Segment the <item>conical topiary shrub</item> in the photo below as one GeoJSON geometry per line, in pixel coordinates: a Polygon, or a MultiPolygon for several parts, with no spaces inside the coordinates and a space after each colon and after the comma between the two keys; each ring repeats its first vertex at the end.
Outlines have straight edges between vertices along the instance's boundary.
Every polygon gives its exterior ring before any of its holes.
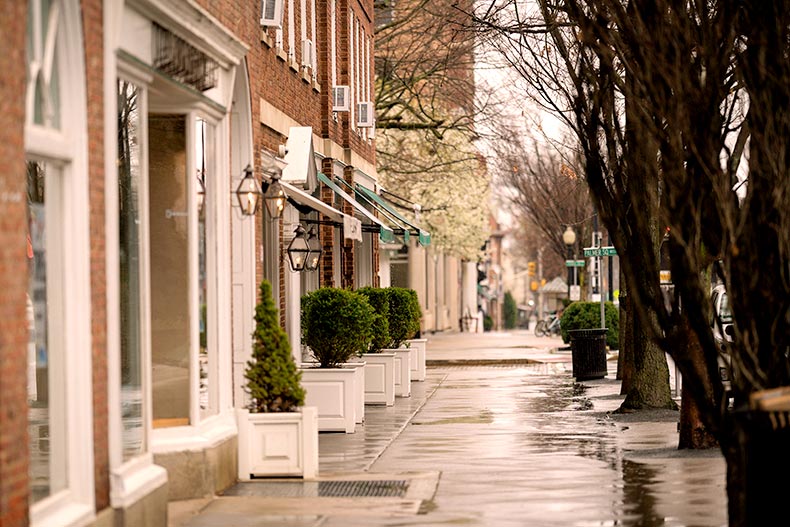
{"type": "Polygon", "coordinates": [[[356,291],[366,297],[369,303],[375,311],[375,313],[371,327],[371,340],[367,351],[371,353],[379,353],[390,344],[391,339],[389,331],[389,298],[387,290],[382,288],[364,287],[356,291]]]}
{"type": "Polygon", "coordinates": [[[414,290],[406,288],[396,287],[387,288],[389,304],[389,330],[391,342],[388,347],[393,348],[398,348],[406,341],[414,337],[420,331],[420,320],[422,315],[417,294],[414,290]]]}
{"type": "Polygon", "coordinates": [[[346,362],[354,355],[369,348],[371,326],[375,312],[364,296],[355,292],[337,288],[323,287],[302,297],[301,306],[301,318],[303,341],[310,349],[322,368],[332,368],[346,362]]]}
{"type": "Polygon", "coordinates": [[[287,334],[280,326],[278,312],[274,305],[270,283],[264,279],[260,286],[260,300],[256,308],[255,316],[256,326],[253,336],[252,360],[248,361],[245,377],[247,381],[247,388],[252,400],[250,411],[254,413],[277,412],[291,412],[304,403],[305,393],[300,384],[301,375],[297,368],[293,359],[287,334]]]}

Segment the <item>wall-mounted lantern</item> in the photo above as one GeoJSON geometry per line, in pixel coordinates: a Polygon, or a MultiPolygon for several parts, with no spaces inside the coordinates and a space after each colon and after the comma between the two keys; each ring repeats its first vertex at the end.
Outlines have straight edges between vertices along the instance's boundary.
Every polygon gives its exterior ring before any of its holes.
{"type": "Polygon", "coordinates": [[[311,225],[307,234],[307,241],[309,250],[305,267],[306,270],[313,271],[318,268],[323,251],[318,237],[314,225],[311,225]]]}
{"type": "Polygon", "coordinates": [[[307,240],[305,231],[301,224],[298,224],[294,232],[294,236],[288,246],[287,251],[290,267],[293,272],[299,272],[305,269],[308,259],[310,251],[307,240]]]}
{"type": "Polygon", "coordinates": [[[236,190],[236,195],[243,215],[248,216],[254,216],[257,211],[260,198],[263,193],[260,186],[254,176],[252,167],[249,164],[244,171],[244,176],[236,190]]]}
{"type": "Polygon", "coordinates": [[[264,202],[271,219],[275,220],[281,217],[287,201],[287,195],[280,181],[283,169],[288,165],[283,158],[287,152],[284,146],[280,145],[279,157],[268,154],[263,155],[261,161],[261,166],[263,173],[269,177],[268,185],[264,193],[264,202]]]}
{"type": "Polygon", "coordinates": [[[266,207],[272,220],[281,218],[281,216],[285,207],[287,196],[282,186],[279,181],[281,174],[278,172],[272,174],[268,187],[264,195],[264,199],[266,207]]]}

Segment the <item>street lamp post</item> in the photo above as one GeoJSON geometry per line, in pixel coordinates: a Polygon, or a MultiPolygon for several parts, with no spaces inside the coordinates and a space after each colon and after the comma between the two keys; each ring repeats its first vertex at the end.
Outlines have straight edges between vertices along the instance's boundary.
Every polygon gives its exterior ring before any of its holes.
{"type": "MultiPolygon", "coordinates": [[[[575,231],[568,225],[562,236],[564,242],[567,247],[568,260],[573,260],[573,249],[576,239],[575,231]]],[[[568,265],[568,298],[570,301],[571,291],[571,286],[575,284],[575,267],[568,265]]]]}

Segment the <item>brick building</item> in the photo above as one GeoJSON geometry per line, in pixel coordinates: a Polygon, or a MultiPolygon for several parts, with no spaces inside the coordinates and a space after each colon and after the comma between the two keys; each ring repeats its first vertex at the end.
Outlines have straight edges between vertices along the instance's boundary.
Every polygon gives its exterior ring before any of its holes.
{"type": "Polygon", "coordinates": [[[3,2],[0,25],[0,311],[0,523],[5,527],[36,525],[166,525],[168,500],[205,496],[232,485],[237,475],[235,407],[244,406],[243,369],[250,352],[251,323],[258,281],[271,280],[298,359],[299,297],[319,285],[360,286],[378,282],[378,240],[384,228],[375,217],[334,189],[343,182],[373,188],[376,182],[374,132],[371,114],[373,45],[372,0],[261,0],[252,2],[193,0],[33,0],[3,2]],[[254,217],[245,217],[235,194],[248,166],[265,187],[279,176],[289,195],[281,217],[273,220],[262,206],[254,217]],[[287,267],[285,250],[297,225],[316,226],[323,252],[318,273],[294,273],[287,267]]]}

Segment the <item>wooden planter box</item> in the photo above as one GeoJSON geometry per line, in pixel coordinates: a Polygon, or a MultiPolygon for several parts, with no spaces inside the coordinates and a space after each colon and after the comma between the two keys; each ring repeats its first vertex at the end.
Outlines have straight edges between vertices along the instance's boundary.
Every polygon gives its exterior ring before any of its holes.
{"type": "Polygon", "coordinates": [[[384,352],[395,354],[395,367],[394,371],[395,393],[396,397],[410,397],[411,391],[411,350],[407,348],[401,348],[397,349],[385,349],[384,352]]]}
{"type": "Polygon", "coordinates": [[[355,430],[356,418],[356,407],[358,403],[357,384],[358,375],[356,367],[345,365],[342,367],[334,368],[304,367],[300,368],[302,375],[301,383],[306,392],[305,405],[316,407],[318,412],[318,431],[339,431],[352,434],[355,430]]]}
{"type": "Polygon", "coordinates": [[[299,412],[267,413],[251,413],[246,409],[237,409],[238,439],[238,476],[240,480],[249,480],[255,477],[290,477],[315,478],[318,468],[318,414],[315,407],[302,406],[299,412]]]}
{"type": "Polygon", "coordinates": [[[395,364],[395,353],[369,353],[362,356],[365,362],[365,388],[364,392],[365,404],[394,406],[395,394],[394,372],[395,364]]]}
{"type": "Polygon", "coordinates": [[[406,342],[408,342],[412,351],[411,360],[411,381],[424,381],[426,377],[426,353],[427,339],[412,339],[406,342]]]}
{"type": "Polygon", "coordinates": [[[355,397],[355,422],[359,424],[364,423],[365,409],[365,394],[366,364],[363,359],[359,359],[358,361],[346,363],[348,364],[346,365],[355,367],[356,374],[354,391],[355,397]]]}

